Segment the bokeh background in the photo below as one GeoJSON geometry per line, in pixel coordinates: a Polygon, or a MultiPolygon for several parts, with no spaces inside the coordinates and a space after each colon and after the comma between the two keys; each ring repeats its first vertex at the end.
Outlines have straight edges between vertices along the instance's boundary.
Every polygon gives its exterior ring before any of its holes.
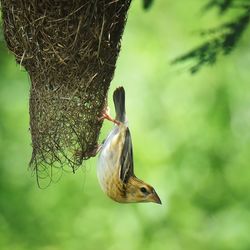
{"type": "MultiPolygon", "coordinates": [[[[137,204],[121,205],[110,200],[101,192],[96,176],[96,159],[89,160],[74,174],[64,172],[57,182],[44,189],[38,189],[35,177],[28,168],[31,153],[28,106],[29,92],[29,79],[25,71],[16,64],[14,58],[7,50],[1,33],[0,52],[0,250],[66,250],[70,249],[145,250],[196,250],[205,249],[245,250],[250,249],[250,103],[249,69],[250,61],[249,39],[250,31],[246,32],[235,50],[230,56],[223,57],[212,67],[205,67],[194,76],[188,73],[189,64],[170,65],[171,60],[199,44],[202,40],[197,34],[197,30],[218,24],[219,19],[217,14],[214,10],[203,16],[200,11],[202,1],[192,0],[185,2],[168,0],[156,1],[151,9],[145,12],[141,6],[141,1],[137,0],[132,3],[122,43],[122,50],[118,61],[116,73],[109,92],[111,97],[114,89],[121,84],[125,87],[127,96],[127,112],[133,138],[136,175],[153,185],[161,197],[163,205],[151,204],[137,204]]],[[[105,122],[100,139],[104,138],[113,124],[105,122]]],[[[110,97],[110,106],[113,111],[112,101],[110,97]]]]}

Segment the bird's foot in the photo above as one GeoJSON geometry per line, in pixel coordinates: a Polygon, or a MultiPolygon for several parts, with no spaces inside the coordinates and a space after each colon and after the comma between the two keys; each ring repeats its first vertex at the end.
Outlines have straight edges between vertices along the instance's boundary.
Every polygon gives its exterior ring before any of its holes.
{"type": "MultiPolygon", "coordinates": [[[[103,145],[101,144],[97,144],[93,150],[90,152],[86,154],[90,157],[95,157],[100,151],[103,145]]],[[[74,155],[76,158],[83,159],[83,151],[79,149],[80,150],[76,150],[74,153],[74,155]]]]}
{"type": "Polygon", "coordinates": [[[110,121],[114,123],[119,126],[121,123],[121,122],[117,120],[112,118],[109,113],[109,109],[108,107],[104,109],[102,113],[102,115],[99,119],[99,120],[103,120],[105,119],[110,121]]]}

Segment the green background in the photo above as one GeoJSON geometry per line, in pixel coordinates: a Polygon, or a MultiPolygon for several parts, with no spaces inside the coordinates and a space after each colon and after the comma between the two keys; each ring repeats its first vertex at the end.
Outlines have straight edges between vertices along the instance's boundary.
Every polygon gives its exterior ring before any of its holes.
{"type": "MultiPolygon", "coordinates": [[[[127,112],[134,144],[135,170],[137,176],[153,185],[161,198],[164,205],[150,204],[118,204],[107,198],[101,191],[96,176],[96,159],[90,160],[74,174],[64,173],[57,183],[52,183],[47,189],[38,189],[35,178],[27,167],[31,154],[28,107],[30,81],[26,72],[16,64],[13,56],[8,52],[1,36],[0,53],[0,249],[7,250],[70,250],[86,249],[131,250],[143,249],[148,250],[195,250],[205,249],[245,250],[250,249],[250,102],[249,69],[250,61],[249,38],[249,29],[244,35],[235,51],[229,56],[221,58],[215,66],[203,68],[198,74],[191,75],[187,72],[191,62],[174,66],[170,65],[170,61],[203,41],[196,33],[202,28],[215,26],[220,20],[215,10],[203,16],[200,11],[202,1],[195,0],[183,1],[158,0],[148,12],[141,9],[141,1],[134,1],[131,7],[122,43],[122,50],[118,60],[117,69],[109,91],[110,97],[117,86],[123,85],[126,89],[127,101],[127,112]]],[[[112,127],[111,123],[105,122],[100,139],[101,141],[112,127]]],[[[113,106],[110,100],[110,107],[113,112],[113,106]]],[[[230,12],[229,17],[237,15],[230,12]]]]}

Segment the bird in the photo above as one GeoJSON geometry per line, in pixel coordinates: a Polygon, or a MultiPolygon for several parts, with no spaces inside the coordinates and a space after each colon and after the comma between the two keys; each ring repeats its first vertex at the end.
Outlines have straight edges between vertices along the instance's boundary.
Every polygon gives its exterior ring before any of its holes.
{"type": "Polygon", "coordinates": [[[103,143],[99,152],[99,155],[97,163],[97,174],[100,185],[105,194],[113,200],[120,203],[154,202],[155,203],[162,204],[160,199],[154,188],[150,185],[136,177],[134,173],[134,169],[133,152],[131,134],[129,129],[125,111],[125,91],[123,87],[117,87],[113,94],[113,98],[116,114],[115,120],[106,114],[103,117],[113,122],[114,126],[103,143]]]}

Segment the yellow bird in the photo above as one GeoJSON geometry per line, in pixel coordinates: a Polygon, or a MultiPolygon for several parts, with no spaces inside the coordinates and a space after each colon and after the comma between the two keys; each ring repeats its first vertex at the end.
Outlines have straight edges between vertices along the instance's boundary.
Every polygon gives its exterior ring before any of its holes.
{"type": "Polygon", "coordinates": [[[97,174],[102,190],[112,199],[117,202],[123,203],[142,202],[153,202],[161,204],[161,200],[152,186],[137,178],[134,173],[132,142],[125,113],[125,91],[123,87],[119,87],[114,91],[113,98],[116,114],[115,120],[111,118],[108,114],[104,114],[103,118],[111,120],[115,123],[114,127],[104,142],[100,150],[97,168],[97,174]]]}

